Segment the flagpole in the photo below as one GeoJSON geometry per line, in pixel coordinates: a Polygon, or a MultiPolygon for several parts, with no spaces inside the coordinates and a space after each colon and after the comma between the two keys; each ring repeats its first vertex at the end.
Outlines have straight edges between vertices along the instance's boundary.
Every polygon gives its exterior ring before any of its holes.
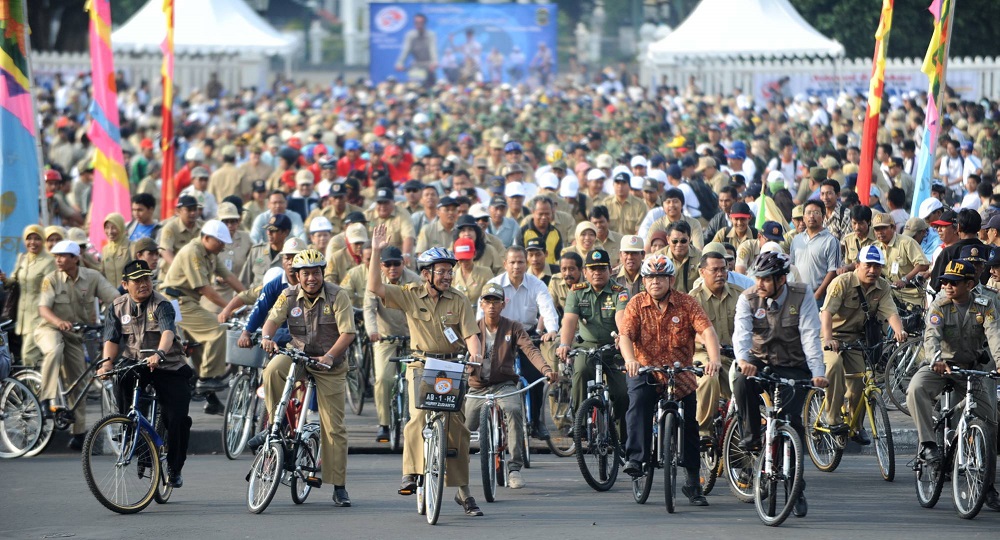
{"type": "MultiPolygon", "coordinates": [[[[28,64],[29,97],[31,108],[32,121],[35,125],[36,160],[37,160],[39,174],[36,180],[39,185],[39,191],[40,223],[45,224],[49,222],[47,203],[44,198],[46,188],[43,175],[44,168],[42,155],[42,134],[41,127],[37,125],[37,120],[38,116],[37,109],[36,96],[31,87],[31,82],[33,78],[34,74],[30,40],[29,28],[27,24],[24,25],[24,38],[27,66],[28,64]]],[[[26,0],[18,0],[22,5],[25,22],[29,21],[28,12],[28,8],[26,0]]]]}

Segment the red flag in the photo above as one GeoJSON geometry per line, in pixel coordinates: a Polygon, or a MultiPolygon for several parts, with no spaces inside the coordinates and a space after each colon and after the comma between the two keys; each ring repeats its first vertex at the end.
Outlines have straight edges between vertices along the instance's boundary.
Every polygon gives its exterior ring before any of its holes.
{"type": "Polygon", "coordinates": [[[174,49],[174,0],[163,0],[163,10],[166,20],[166,36],[161,46],[163,54],[163,62],[161,71],[163,88],[163,101],[161,113],[162,121],[161,144],[162,158],[161,219],[167,219],[174,214],[178,193],[174,183],[175,151],[172,108],[173,101],[174,49]]]}
{"type": "Polygon", "coordinates": [[[875,35],[875,47],[872,74],[869,91],[867,111],[863,129],[860,165],[856,188],[860,202],[865,205],[869,204],[877,132],[879,127],[879,120],[884,90],[884,76],[886,57],[892,20],[894,0],[883,0],[880,22],[875,35]]]}

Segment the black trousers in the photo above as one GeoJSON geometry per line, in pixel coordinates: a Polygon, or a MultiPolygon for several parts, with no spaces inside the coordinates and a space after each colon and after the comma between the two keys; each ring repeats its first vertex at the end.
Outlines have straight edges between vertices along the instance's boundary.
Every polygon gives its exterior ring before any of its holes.
{"type": "MultiPolygon", "coordinates": [[[[658,401],[661,397],[660,386],[651,381],[653,375],[649,373],[627,378],[629,402],[626,418],[628,436],[625,445],[627,459],[643,462],[649,457],[652,445],[652,424],[658,401]]],[[[686,469],[693,478],[698,478],[699,464],[699,435],[696,414],[697,401],[695,391],[680,399],[683,406],[684,416],[682,456],[680,465],[686,469]]]]}
{"type": "MultiPolygon", "coordinates": [[[[736,401],[740,418],[743,423],[744,434],[760,435],[761,427],[761,419],[760,410],[762,387],[757,381],[751,380],[738,371],[733,388],[733,396],[736,401]]],[[[803,425],[803,407],[808,391],[803,388],[794,388],[787,386],[780,386],[779,391],[785,415],[803,443],[805,443],[805,435],[803,425]]],[[[770,366],[771,371],[777,376],[784,378],[801,379],[813,378],[807,366],[786,367],[770,366]]],[[[767,366],[761,362],[755,360],[751,362],[760,370],[767,366]]]]}
{"type": "MultiPolygon", "coordinates": [[[[191,399],[191,391],[188,381],[193,374],[193,370],[185,364],[180,370],[170,371],[158,369],[151,371],[146,367],[142,366],[127,372],[116,380],[115,391],[119,412],[126,414],[132,406],[133,392],[137,382],[144,386],[150,383],[156,391],[158,404],[167,432],[166,441],[168,449],[167,463],[174,475],[180,473],[186,460],[192,422],[188,412],[191,399]]],[[[155,423],[155,419],[146,417],[151,423],[155,423]]],[[[145,410],[142,414],[147,415],[149,410],[145,410]]]]}

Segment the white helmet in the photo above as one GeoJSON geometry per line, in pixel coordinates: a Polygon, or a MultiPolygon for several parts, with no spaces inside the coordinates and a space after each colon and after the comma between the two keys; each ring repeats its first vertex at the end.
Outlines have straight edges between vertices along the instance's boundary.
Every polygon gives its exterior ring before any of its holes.
{"type": "Polygon", "coordinates": [[[185,161],[192,162],[201,162],[205,160],[205,156],[203,151],[197,147],[189,147],[185,153],[185,161]]]}

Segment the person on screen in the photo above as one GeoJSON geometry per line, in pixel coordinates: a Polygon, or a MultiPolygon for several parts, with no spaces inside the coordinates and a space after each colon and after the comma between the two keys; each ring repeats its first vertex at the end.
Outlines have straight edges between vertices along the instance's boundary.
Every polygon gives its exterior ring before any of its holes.
{"type": "Polygon", "coordinates": [[[526,56],[519,46],[514,45],[508,58],[508,72],[511,84],[519,82],[524,78],[525,72],[526,56]]]}
{"type": "Polygon", "coordinates": [[[552,52],[544,42],[539,42],[537,51],[531,62],[530,68],[537,74],[540,85],[547,86],[551,75],[554,61],[552,52]]]}
{"type": "Polygon", "coordinates": [[[424,85],[428,87],[433,86],[436,78],[435,71],[438,67],[437,40],[435,32],[427,28],[427,16],[419,12],[413,19],[414,28],[406,33],[401,51],[395,66],[396,71],[403,71],[406,67],[406,62],[412,55],[411,69],[423,71],[424,85]]]}
{"type": "Polygon", "coordinates": [[[489,78],[490,82],[497,84],[502,82],[504,60],[503,54],[495,46],[491,51],[487,58],[487,64],[489,71],[489,78]]]}
{"type": "Polygon", "coordinates": [[[461,76],[461,68],[458,57],[455,53],[454,49],[450,47],[446,47],[441,58],[440,66],[447,81],[451,84],[458,83],[461,76]]]}

